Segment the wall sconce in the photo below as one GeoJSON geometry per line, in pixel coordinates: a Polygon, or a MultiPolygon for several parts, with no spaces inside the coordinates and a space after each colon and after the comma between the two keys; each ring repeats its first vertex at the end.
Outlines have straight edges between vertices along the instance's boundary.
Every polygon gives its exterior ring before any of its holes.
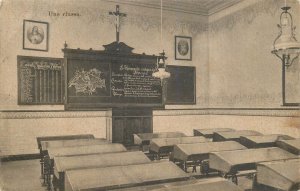
{"type": "Polygon", "coordinates": [[[273,47],[274,48],[271,52],[281,59],[282,63],[287,67],[291,65],[294,61],[294,60],[298,58],[300,53],[300,43],[296,41],[295,32],[296,26],[293,25],[293,22],[292,15],[287,11],[291,8],[286,6],[281,8],[283,11],[280,16],[280,24],[277,25],[280,30],[280,32],[276,39],[274,40],[273,47]]]}
{"type": "Polygon", "coordinates": [[[152,76],[156,78],[160,78],[161,81],[161,85],[163,85],[163,80],[170,77],[170,73],[165,70],[166,69],[166,65],[165,60],[166,60],[165,53],[163,50],[162,54],[161,52],[157,59],[157,67],[155,71],[152,75],[152,76]]]}

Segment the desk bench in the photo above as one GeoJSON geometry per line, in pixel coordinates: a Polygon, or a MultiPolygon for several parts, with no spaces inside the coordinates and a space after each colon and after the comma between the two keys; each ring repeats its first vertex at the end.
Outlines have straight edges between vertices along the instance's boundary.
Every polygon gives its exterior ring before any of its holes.
{"type": "Polygon", "coordinates": [[[117,166],[100,168],[84,169],[66,171],[65,180],[65,187],[66,191],[76,191],[107,190],[121,188],[127,188],[152,184],[164,183],[185,180],[189,179],[189,176],[179,168],[172,162],[165,161],[163,162],[154,162],[143,164],[139,164],[123,166],[117,166]]]}
{"type": "Polygon", "coordinates": [[[209,170],[208,161],[209,157],[209,153],[219,151],[232,150],[236,150],[247,149],[247,148],[240,144],[234,141],[226,141],[224,142],[209,142],[190,144],[179,144],[174,146],[174,149],[172,154],[171,155],[170,159],[176,163],[180,166],[186,171],[188,166],[192,166],[194,169],[199,165],[203,174],[208,174],[209,170]]]}
{"type": "Polygon", "coordinates": [[[256,164],[262,162],[290,159],[297,158],[297,156],[279,148],[275,147],[271,147],[269,148],[248,149],[244,150],[225,151],[210,153],[209,156],[209,162],[210,168],[217,170],[220,174],[222,176],[226,178],[231,179],[234,183],[238,183],[237,175],[247,176],[251,177],[255,176],[255,171],[250,170],[256,170],[256,164]],[[243,173],[243,171],[246,171],[250,169],[249,173],[243,173]]]}
{"type": "Polygon", "coordinates": [[[154,155],[153,159],[154,158],[158,160],[160,160],[161,157],[165,157],[165,156],[169,157],[169,155],[172,151],[173,153],[173,147],[178,144],[191,144],[195,143],[208,142],[209,140],[204,137],[200,136],[196,136],[194,137],[187,137],[169,138],[156,138],[152,139],[150,143],[149,150],[150,154],[154,155]]]}
{"type": "Polygon", "coordinates": [[[135,164],[151,163],[150,159],[141,151],[136,151],[132,152],[118,152],[114,153],[96,154],[88,155],[72,156],[54,157],[54,175],[52,183],[54,188],[59,188],[60,191],[64,190],[64,186],[65,174],[66,171],[71,170],[89,168],[107,167],[112,166],[121,166],[135,164]]]}

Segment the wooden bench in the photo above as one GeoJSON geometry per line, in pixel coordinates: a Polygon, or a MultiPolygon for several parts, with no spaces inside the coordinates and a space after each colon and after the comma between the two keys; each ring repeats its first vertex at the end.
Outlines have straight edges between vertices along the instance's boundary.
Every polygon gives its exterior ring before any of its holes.
{"type": "Polygon", "coordinates": [[[190,144],[179,144],[174,146],[173,152],[171,155],[170,159],[176,163],[180,166],[186,171],[188,166],[192,166],[194,168],[193,171],[195,171],[196,166],[200,165],[202,174],[208,174],[209,170],[208,161],[209,157],[209,153],[219,151],[230,150],[234,150],[247,149],[246,147],[234,141],[227,141],[225,142],[209,142],[190,144]]]}
{"type": "Polygon", "coordinates": [[[96,154],[88,155],[72,156],[54,157],[54,175],[52,183],[54,188],[59,188],[60,191],[64,190],[65,171],[70,170],[89,168],[116,166],[120,166],[127,165],[136,164],[151,163],[150,159],[141,151],[135,151],[133,152],[118,152],[114,153],[96,154]]]}
{"type": "Polygon", "coordinates": [[[143,164],[139,164],[123,166],[118,166],[99,168],[82,169],[66,171],[65,180],[65,191],[74,191],[83,190],[87,191],[92,190],[109,190],[119,188],[127,188],[146,185],[152,184],[172,182],[186,180],[190,177],[172,162],[165,161],[163,162],[155,162],[143,164]]]}
{"type": "Polygon", "coordinates": [[[269,148],[248,149],[244,150],[225,151],[210,153],[209,156],[209,162],[210,168],[217,170],[223,177],[230,179],[237,184],[238,182],[238,176],[247,176],[251,177],[255,176],[256,164],[262,162],[272,161],[297,158],[297,156],[290,153],[286,151],[276,147],[271,147],[269,148]],[[243,173],[243,171],[247,171],[250,173],[243,173]]]}
{"type": "Polygon", "coordinates": [[[194,137],[187,137],[169,138],[156,138],[152,139],[150,143],[149,150],[150,154],[154,155],[154,158],[158,160],[162,157],[166,157],[165,156],[169,157],[169,154],[173,151],[173,147],[177,144],[190,144],[195,143],[208,142],[209,140],[204,137],[200,136],[196,136],[194,137]]]}

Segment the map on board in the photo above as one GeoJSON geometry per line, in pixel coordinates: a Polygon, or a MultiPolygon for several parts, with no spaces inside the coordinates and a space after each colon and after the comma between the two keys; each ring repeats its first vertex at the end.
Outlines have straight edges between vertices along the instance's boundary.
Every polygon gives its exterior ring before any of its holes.
{"type": "Polygon", "coordinates": [[[85,71],[84,69],[80,70],[76,70],[72,79],[69,81],[68,86],[69,88],[73,86],[75,89],[75,93],[77,94],[82,93],[80,94],[91,95],[97,94],[97,88],[98,88],[106,90],[106,86],[105,79],[101,76],[102,74],[103,73],[99,70],[95,68],[85,71]]]}

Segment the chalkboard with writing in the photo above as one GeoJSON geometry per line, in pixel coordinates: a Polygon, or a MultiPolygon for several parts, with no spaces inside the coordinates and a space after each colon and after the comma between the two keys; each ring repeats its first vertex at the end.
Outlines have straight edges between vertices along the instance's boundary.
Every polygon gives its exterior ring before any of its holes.
{"type": "Polygon", "coordinates": [[[64,59],[58,58],[32,57],[31,56],[17,56],[18,66],[18,104],[22,105],[47,104],[63,104],[63,72],[63,68],[62,64],[64,59]]]}
{"type": "Polygon", "coordinates": [[[94,51],[70,49],[64,49],[66,66],[65,71],[65,77],[67,85],[65,90],[67,94],[65,104],[66,109],[71,110],[86,110],[116,107],[160,107],[163,105],[162,100],[162,89],[159,79],[152,77],[152,74],[156,67],[156,57],[142,54],[113,54],[103,51],[94,51]]]}
{"type": "Polygon", "coordinates": [[[152,74],[155,69],[155,64],[150,64],[128,63],[116,63],[112,64],[111,71],[111,83],[112,103],[135,103],[139,104],[148,103],[152,103],[154,104],[161,103],[162,99],[162,96],[160,82],[158,79],[152,77],[152,74]]]}
{"type": "Polygon", "coordinates": [[[185,104],[196,104],[196,94],[195,92],[196,88],[196,84],[195,80],[196,76],[195,70],[196,71],[195,67],[187,66],[182,66],[168,65],[167,67],[168,73],[169,71],[171,75],[169,79],[168,79],[166,95],[166,104],[182,105],[185,104]]]}

